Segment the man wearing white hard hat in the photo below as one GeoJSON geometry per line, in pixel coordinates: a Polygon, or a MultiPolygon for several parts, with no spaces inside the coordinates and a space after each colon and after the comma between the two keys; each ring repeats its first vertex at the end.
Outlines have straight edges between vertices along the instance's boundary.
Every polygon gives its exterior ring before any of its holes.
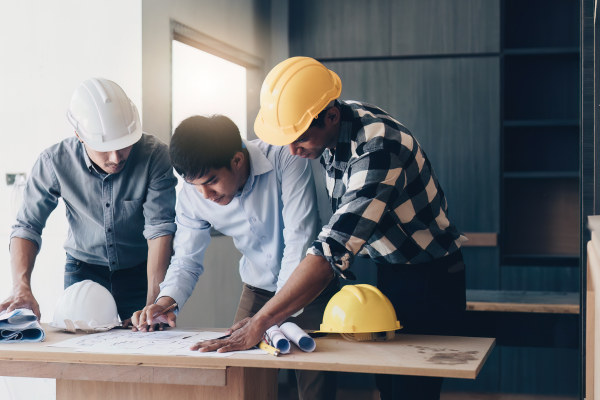
{"type": "Polygon", "coordinates": [[[40,317],[39,307],[31,289],[31,276],[36,257],[42,245],[42,231],[49,216],[56,207],[60,197],[64,200],[69,227],[68,237],[64,245],[67,257],[64,278],[64,288],[85,280],[91,280],[104,286],[114,296],[121,321],[129,319],[134,311],[154,302],[159,290],[158,285],[164,278],[172,251],[172,240],[175,229],[175,188],[176,182],[169,159],[167,146],[154,136],[143,133],[137,109],[117,83],[101,78],[91,78],[82,83],[73,95],[67,115],[68,120],[75,130],[75,135],[43,151],[34,165],[24,190],[24,199],[11,234],[10,249],[13,278],[13,292],[0,306],[0,311],[21,308],[30,308],[40,317]]]}

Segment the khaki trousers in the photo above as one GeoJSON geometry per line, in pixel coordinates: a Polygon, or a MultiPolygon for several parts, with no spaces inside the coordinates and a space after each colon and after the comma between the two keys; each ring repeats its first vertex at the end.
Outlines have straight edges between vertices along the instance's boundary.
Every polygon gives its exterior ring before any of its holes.
{"type": "MultiPolygon", "coordinates": [[[[336,372],[297,370],[295,372],[298,384],[299,400],[335,400],[337,387],[337,376],[336,372]]],[[[285,322],[293,322],[303,329],[308,330],[318,330],[322,321],[325,308],[330,299],[339,289],[339,282],[335,278],[318,297],[309,304],[299,316],[290,318],[285,322]]],[[[254,316],[276,293],[271,292],[244,284],[243,289],[234,323],[235,323],[245,318],[254,316]]]]}

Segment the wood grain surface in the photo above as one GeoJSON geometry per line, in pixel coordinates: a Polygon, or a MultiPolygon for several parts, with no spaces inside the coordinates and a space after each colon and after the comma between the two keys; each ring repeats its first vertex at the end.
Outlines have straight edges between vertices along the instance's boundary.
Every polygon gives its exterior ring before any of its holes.
{"type": "Polygon", "coordinates": [[[42,343],[17,343],[0,345],[0,360],[13,361],[25,361],[41,363],[54,363],[173,368],[191,368],[220,369],[226,367],[246,367],[315,370],[429,376],[475,379],[481,368],[495,344],[495,339],[487,338],[453,337],[418,335],[397,335],[395,340],[388,342],[348,342],[336,333],[317,339],[317,350],[312,353],[304,353],[293,346],[290,354],[278,357],[263,355],[234,355],[225,358],[168,356],[154,356],[88,353],[75,352],[71,349],[50,347],[46,345],[72,338],[73,334],[56,330],[44,324],[46,332],[46,341],[42,343]]]}
{"type": "Polygon", "coordinates": [[[542,313],[571,314],[579,314],[579,293],[555,292],[508,291],[480,290],[467,290],[467,310],[478,311],[517,312],[542,313]]]}

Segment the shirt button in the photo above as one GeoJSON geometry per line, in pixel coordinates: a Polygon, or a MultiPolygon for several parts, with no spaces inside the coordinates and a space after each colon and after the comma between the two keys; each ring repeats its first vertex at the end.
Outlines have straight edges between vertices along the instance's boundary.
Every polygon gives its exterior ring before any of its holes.
{"type": "Polygon", "coordinates": [[[109,228],[107,230],[108,233],[112,232],[112,230],[113,229],[109,228]]]}
{"type": "Polygon", "coordinates": [[[107,208],[111,206],[110,205],[109,203],[106,203],[106,206],[107,208]]]}
{"type": "Polygon", "coordinates": [[[113,244],[109,244],[109,247],[113,247],[113,244]]]}
{"type": "Polygon", "coordinates": [[[261,239],[262,241],[263,239],[263,241],[267,239],[267,237],[266,236],[262,236],[261,239]]]}
{"type": "Polygon", "coordinates": [[[271,256],[273,255],[269,254],[266,256],[270,259],[273,257],[271,256]]]}
{"type": "Polygon", "coordinates": [[[117,263],[113,261],[112,264],[113,265],[115,265],[117,263]]]}
{"type": "Polygon", "coordinates": [[[253,222],[256,222],[257,220],[254,216],[252,219],[253,222]]]}

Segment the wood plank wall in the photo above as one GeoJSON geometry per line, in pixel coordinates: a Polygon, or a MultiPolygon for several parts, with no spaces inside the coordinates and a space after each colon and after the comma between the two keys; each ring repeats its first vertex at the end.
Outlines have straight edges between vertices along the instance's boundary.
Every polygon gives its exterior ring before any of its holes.
{"type": "MultiPolygon", "coordinates": [[[[413,133],[428,155],[448,199],[451,219],[462,232],[500,232],[500,204],[501,16],[501,0],[327,0],[290,1],[290,56],[310,56],[318,59],[340,76],[343,86],[341,98],[368,102],[383,108],[401,122],[413,133]]],[[[491,355],[477,380],[471,382],[446,380],[445,390],[559,393],[572,393],[573,382],[577,380],[577,351],[563,349],[498,348],[491,355]],[[558,376],[556,365],[572,365],[566,375],[558,376]]],[[[508,267],[501,275],[499,247],[472,247],[463,249],[467,268],[467,287],[471,289],[573,290],[561,274],[577,271],[573,269],[544,268],[538,272],[542,278],[540,283],[532,282],[530,274],[517,267],[508,267]]],[[[375,284],[376,273],[372,263],[362,261],[354,266],[358,279],[365,283],[375,284]]],[[[341,385],[360,385],[359,379],[340,377],[341,385]]]]}

